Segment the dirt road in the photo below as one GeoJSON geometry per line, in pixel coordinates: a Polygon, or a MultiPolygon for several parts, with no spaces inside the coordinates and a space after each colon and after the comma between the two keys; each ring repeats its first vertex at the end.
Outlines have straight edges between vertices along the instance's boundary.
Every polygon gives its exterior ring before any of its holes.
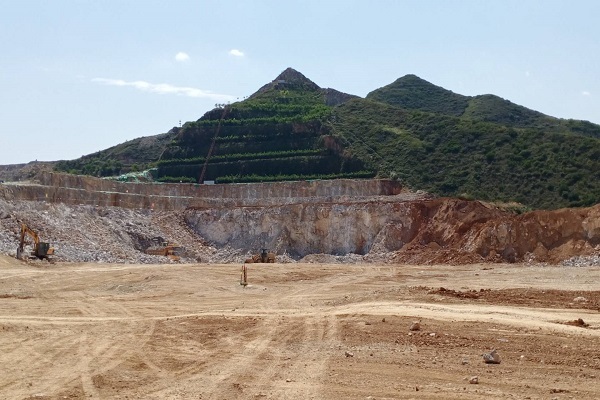
{"type": "Polygon", "coordinates": [[[172,265],[26,264],[0,256],[0,398],[5,399],[363,399],[385,399],[600,398],[600,291],[600,268],[539,267],[507,265],[426,266],[283,264],[250,265],[248,273],[249,284],[245,289],[239,283],[241,265],[172,265]],[[503,361],[497,365],[484,364],[480,355],[496,347],[503,361]],[[408,331],[412,321],[421,320],[421,331],[408,331]],[[479,384],[468,383],[472,376],[478,376],[479,384]]]}

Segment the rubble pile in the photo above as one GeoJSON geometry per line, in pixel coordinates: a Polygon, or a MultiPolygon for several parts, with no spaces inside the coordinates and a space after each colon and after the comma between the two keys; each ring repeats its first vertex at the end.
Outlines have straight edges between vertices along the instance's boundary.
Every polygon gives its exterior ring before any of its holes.
{"type": "MultiPolygon", "coordinates": [[[[70,206],[62,204],[29,201],[9,202],[0,200],[0,213],[3,217],[0,221],[0,252],[14,256],[19,243],[21,223],[25,223],[39,235],[42,241],[50,242],[55,250],[54,260],[59,261],[113,263],[165,263],[170,261],[167,257],[144,254],[144,250],[151,245],[153,238],[162,238],[166,240],[172,240],[159,225],[154,223],[154,212],[147,210],[134,210],[115,207],[70,206]]],[[[211,261],[214,254],[218,255],[215,249],[194,238],[188,238],[182,259],[183,262],[211,261]]],[[[180,240],[185,235],[179,235],[180,240]]]]}
{"type": "Polygon", "coordinates": [[[562,261],[561,265],[567,267],[587,267],[596,266],[596,267],[600,266],[600,248],[598,248],[598,254],[587,256],[578,256],[572,257],[566,260],[562,261]]]}

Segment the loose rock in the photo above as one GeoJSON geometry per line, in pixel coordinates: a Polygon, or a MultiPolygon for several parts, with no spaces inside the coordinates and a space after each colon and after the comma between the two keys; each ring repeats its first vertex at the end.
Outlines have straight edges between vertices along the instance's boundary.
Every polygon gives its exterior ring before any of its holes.
{"type": "Polygon", "coordinates": [[[500,364],[501,360],[499,355],[496,350],[496,348],[489,353],[485,353],[482,355],[483,359],[486,364],[500,364]]]}

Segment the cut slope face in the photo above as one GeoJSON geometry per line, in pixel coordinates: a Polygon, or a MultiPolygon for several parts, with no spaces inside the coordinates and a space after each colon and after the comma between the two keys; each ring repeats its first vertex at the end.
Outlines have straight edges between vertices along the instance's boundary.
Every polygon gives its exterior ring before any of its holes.
{"type": "Polygon", "coordinates": [[[347,255],[352,253],[375,258],[382,255],[397,262],[422,263],[467,263],[487,261],[494,262],[512,262],[529,260],[557,262],[576,255],[598,254],[600,241],[600,205],[592,208],[534,212],[518,216],[478,202],[453,199],[415,200],[400,196],[373,202],[338,202],[331,204],[295,204],[265,208],[189,209],[185,211],[185,220],[200,236],[219,247],[228,246],[235,248],[271,248],[297,258],[312,254],[347,255]]]}
{"type": "Polygon", "coordinates": [[[457,196],[488,201],[518,202],[533,208],[554,209],[562,207],[592,206],[600,200],[600,126],[589,122],[554,118],[492,95],[464,96],[430,83],[414,75],[407,75],[361,99],[332,89],[323,89],[298,71],[288,68],[246,100],[215,108],[196,121],[174,129],[156,140],[136,140],[76,160],[57,163],[59,170],[103,176],[158,165],[157,179],[166,182],[188,182],[215,181],[220,183],[261,182],[342,178],[391,177],[401,179],[404,185],[442,196],[457,196]]]}
{"type": "Polygon", "coordinates": [[[64,187],[36,185],[0,185],[0,250],[13,255],[18,244],[20,222],[24,222],[55,247],[57,259],[66,261],[159,262],[160,257],[145,255],[144,251],[155,237],[184,246],[185,261],[242,262],[247,254],[265,247],[276,251],[283,261],[294,261],[313,254],[327,254],[347,260],[412,263],[451,263],[537,261],[559,262],[574,256],[597,256],[600,252],[600,205],[589,208],[537,211],[518,216],[481,202],[455,199],[427,199],[426,195],[406,191],[397,182],[369,180],[339,180],[311,182],[229,185],[151,185],[108,182],[100,179],[65,176],[48,180],[64,187]],[[123,207],[106,207],[107,203],[123,207]]]}

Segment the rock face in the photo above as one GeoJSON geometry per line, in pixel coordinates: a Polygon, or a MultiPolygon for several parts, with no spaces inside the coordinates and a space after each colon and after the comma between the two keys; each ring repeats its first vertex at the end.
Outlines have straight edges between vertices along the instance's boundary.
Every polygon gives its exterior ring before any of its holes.
{"type": "MultiPolygon", "coordinates": [[[[403,189],[400,183],[390,180],[357,180],[353,179],[241,184],[204,185],[188,184],[126,183],[86,176],[52,173],[41,173],[35,183],[4,184],[0,186],[0,198],[11,201],[29,200],[78,205],[103,206],[116,206],[121,208],[163,210],[182,210],[188,207],[210,207],[269,206],[285,204],[312,202],[331,202],[346,199],[369,199],[379,196],[390,196],[402,193],[403,189]]],[[[418,197],[413,194],[412,198],[418,197]]]]}
{"type": "Polygon", "coordinates": [[[198,234],[215,245],[248,248],[270,248],[280,252],[287,252],[294,257],[302,257],[309,254],[320,253],[339,255],[351,253],[365,255],[376,246],[378,250],[387,252],[398,250],[411,238],[412,220],[407,213],[411,212],[401,203],[369,203],[323,204],[295,204],[262,208],[240,207],[229,209],[219,209],[189,210],[185,211],[185,220],[198,234]]]}
{"type": "Polygon", "coordinates": [[[46,173],[37,184],[0,184],[0,251],[13,252],[16,247],[19,222],[25,222],[43,235],[44,240],[62,247],[62,259],[72,261],[121,259],[130,262],[157,262],[142,252],[153,236],[184,246],[189,252],[188,259],[218,262],[243,261],[246,256],[264,247],[277,252],[278,260],[316,262],[356,262],[438,263],[513,262],[530,261],[559,263],[568,266],[599,265],[600,245],[600,204],[589,208],[540,211],[516,215],[481,202],[446,198],[432,199],[421,193],[407,192],[398,182],[382,180],[349,180],[286,182],[265,184],[197,185],[123,183],[93,178],[46,173]]]}
{"type": "Polygon", "coordinates": [[[535,212],[516,216],[478,202],[453,199],[428,199],[410,200],[396,195],[372,201],[352,201],[325,203],[304,203],[265,207],[248,207],[189,209],[184,213],[186,223],[206,240],[218,246],[231,246],[237,248],[268,248],[297,257],[320,253],[338,255],[353,253],[361,255],[390,254],[399,262],[433,263],[494,261],[511,262],[530,260],[557,262],[579,254],[593,254],[600,240],[600,205],[593,208],[535,212]]]}

